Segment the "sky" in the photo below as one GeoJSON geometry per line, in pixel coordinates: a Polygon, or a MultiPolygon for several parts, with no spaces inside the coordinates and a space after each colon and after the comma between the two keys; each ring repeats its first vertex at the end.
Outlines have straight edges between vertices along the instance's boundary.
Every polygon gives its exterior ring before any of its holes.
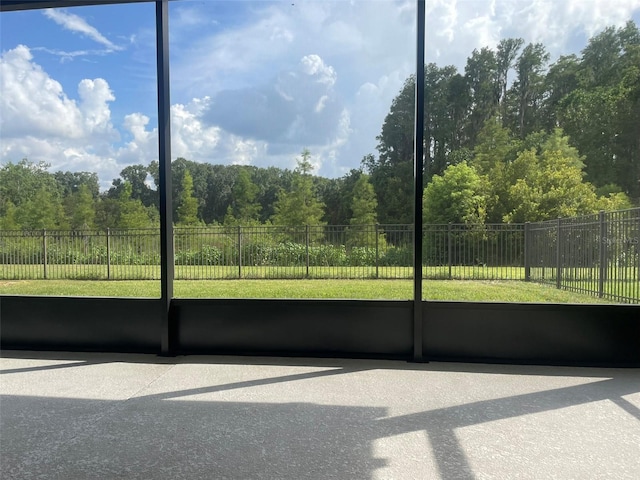
{"type": "MultiPolygon", "coordinates": [[[[316,174],[337,178],[360,166],[361,159],[375,150],[384,118],[407,77],[415,71],[415,2],[411,0],[317,0],[257,1],[178,0],[170,3],[170,35],[172,156],[201,162],[294,168],[301,151],[309,148],[316,174]]],[[[0,163],[24,159],[51,164],[50,171],[97,171],[104,190],[125,166],[157,160],[157,110],[155,64],[155,4],[147,3],[1,13],[0,20],[0,163]]],[[[495,47],[501,38],[520,37],[527,42],[541,42],[549,49],[552,62],[561,55],[581,52],[588,38],[610,25],[621,26],[630,19],[640,25],[640,0],[427,0],[427,61],[463,68],[473,48],[495,47]]]]}

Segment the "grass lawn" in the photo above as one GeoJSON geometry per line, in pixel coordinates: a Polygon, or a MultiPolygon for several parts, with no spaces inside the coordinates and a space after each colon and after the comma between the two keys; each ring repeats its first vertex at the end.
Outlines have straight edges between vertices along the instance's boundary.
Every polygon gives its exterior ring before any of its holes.
{"type": "MultiPolygon", "coordinates": [[[[175,297],[188,298],[311,298],[408,300],[412,298],[413,286],[412,280],[246,280],[179,280],[174,282],[175,297]]],[[[423,285],[423,299],[434,300],[474,301],[564,303],[606,303],[596,297],[559,290],[549,286],[519,281],[492,281],[424,280],[423,285]]],[[[160,297],[160,281],[139,280],[135,281],[29,280],[0,280],[0,294],[15,295],[103,296],[110,297],[160,297]]]]}
{"type": "MultiPolygon", "coordinates": [[[[311,266],[307,269],[304,265],[292,266],[233,266],[211,265],[207,266],[175,265],[175,279],[180,280],[257,279],[359,279],[411,279],[413,275],[413,268],[409,266],[325,266],[311,266]]],[[[88,265],[76,264],[68,265],[48,264],[46,270],[48,280],[151,280],[160,278],[160,265],[111,265],[108,273],[107,265],[88,265]]],[[[478,265],[462,266],[423,266],[423,278],[438,279],[474,280],[523,280],[525,273],[524,268],[515,266],[489,267],[478,265]]],[[[27,280],[44,279],[44,266],[32,264],[26,265],[8,264],[0,266],[0,281],[6,280],[23,279],[27,280]]]]}

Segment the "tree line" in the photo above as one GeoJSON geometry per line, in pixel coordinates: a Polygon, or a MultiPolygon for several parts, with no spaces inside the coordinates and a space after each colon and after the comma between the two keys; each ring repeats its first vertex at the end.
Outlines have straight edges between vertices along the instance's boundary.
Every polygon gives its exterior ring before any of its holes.
{"type": "MultiPolygon", "coordinates": [[[[426,210],[428,218],[459,222],[471,219],[498,222],[534,220],[589,213],[595,208],[617,208],[640,203],[640,29],[630,20],[623,28],[609,27],[590,39],[580,55],[563,56],[550,66],[548,50],[540,43],[525,44],[521,38],[502,39],[494,50],[488,47],[472,51],[462,73],[453,66],[441,67],[432,63],[425,66],[425,158],[426,210]],[[475,205],[441,214],[444,207],[458,202],[460,194],[475,205]]],[[[371,178],[379,202],[378,215],[381,222],[411,222],[412,166],[415,76],[411,76],[393,102],[378,137],[378,156],[368,155],[363,163],[371,178]]]]}
{"type": "MultiPolygon", "coordinates": [[[[359,225],[376,223],[377,200],[368,176],[359,169],[340,179],[329,179],[312,175],[311,154],[306,148],[301,154],[294,170],[276,168],[198,163],[179,158],[172,163],[173,183],[173,219],[178,226],[234,225],[359,225]]],[[[76,229],[118,229],[154,227],[159,225],[157,184],[159,180],[157,161],[147,166],[135,165],[124,168],[108,190],[100,193],[98,174],[87,172],[48,172],[49,165],[24,159],[14,164],[10,162],[0,168],[0,226],[3,230],[76,229]]]]}
{"type": "MultiPolygon", "coordinates": [[[[629,207],[640,202],[640,29],[631,21],[621,28],[610,27],[590,39],[580,55],[563,56],[550,66],[548,52],[541,43],[524,45],[523,39],[503,39],[496,48],[473,50],[462,73],[452,66],[425,65],[425,168],[424,221],[428,223],[494,223],[535,221],[629,207]]],[[[360,168],[334,179],[312,175],[310,152],[304,148],[294,169],[198,163],[180,157],[172,162],[174,222],[179,225],[305,225],[407,224],[412,222],[413,174],[413,139],[415,76],[411,76],[393,101],[378,136],[377,154],[363,157],[360,168]]],[[[101,193],[96,172],[49,172],[49,165],[22,160],[0,166],[0,229],[137,228],[158,226],[158,164],[126,166],[108,190],[101,193]]]]}

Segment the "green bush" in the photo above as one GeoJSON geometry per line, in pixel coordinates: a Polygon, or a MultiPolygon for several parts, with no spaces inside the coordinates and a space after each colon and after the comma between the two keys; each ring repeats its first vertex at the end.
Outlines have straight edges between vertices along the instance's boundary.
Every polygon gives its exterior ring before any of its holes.
{"type": "Polygon", "coordinates": [[[411,266],[413,263],[413,253],[412,248],[407,246],[401,247],[389,247],[381,258],[380,261],[380,265],[385,266],[411,266]]]}

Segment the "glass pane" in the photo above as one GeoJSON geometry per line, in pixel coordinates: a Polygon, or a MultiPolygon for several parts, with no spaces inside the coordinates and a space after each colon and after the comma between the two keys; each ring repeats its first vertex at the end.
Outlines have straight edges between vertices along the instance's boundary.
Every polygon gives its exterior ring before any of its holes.
{"type": "Polygon", "coordinates": [[[640,84],[640,6],[616,3],[616,9],[602,1],[542,3],[473,1],[465,0],[449,4],[429,2],[427,6],[426,124],[427,148],[424,208],[424,299],[567,303],[611,302],[640,303],[639,249],[640,215],[640,145],[638,139],[640,84]]]}
{"type": "Polygon", "coordinates": [[[2,63],[0,102],[2,150],[0,172],[0,289],[1,293],[107,296],[159,296],[159,258],[158,197],[153,185],[151,162],[157,158],[155,63],[155,17],[153,4],[126,4],[105,6],[9,12],[1,14],[2,63]]]}
{"type": "Polygon", "coordinates": [[[171,2],[172,132],[177,296],[248,297],[411,298],[412,137],[393,125],[392,109],[402,109],[402,126],[413,124],[413,92],[402,105],[392,106],[394,97],[408,88],[405,84],[415,69],[415,2],[364,1],[244,2],[171,2]]]}

